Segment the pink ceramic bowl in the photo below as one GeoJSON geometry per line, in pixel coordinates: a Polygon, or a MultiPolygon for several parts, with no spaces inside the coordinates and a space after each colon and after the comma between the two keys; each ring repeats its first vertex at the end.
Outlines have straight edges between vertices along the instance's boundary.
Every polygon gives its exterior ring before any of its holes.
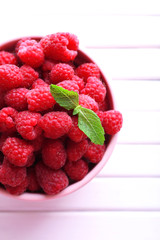
{"type": "MultiPolygon", "coordinates": [[[[5,189],[0,188],[0,194],[6,195],[7,196],[11,198],[16,198],[22,200],[38,201],[41,200],[54,199],[68,195],[73,192],[81,188],[82,187],[94,178],[101,170],[104,167],[108,160],[111,155],[116,143],[117,139],[117,134],[113,135],[115,136],[110,136],[110,138],[108,141],[106,151],[102,159],[86,176],[86,177],[79,181],[70,185],[65,189],[58,194],[56,195],[48,195],[37,193],[27,193],[27,192],[19,196],[15,196],[8,193],[4,190],[5,189]]],[[[106,85],[108,97],[109,104],[109,108],[111,109],[115,109],[115,101],[114,99],[112,90],[109,83],[109,79],[105,77],[103,73],[100,69],[102,79],[106,85]]],[[[96,63],[87,55],[82,50],[78,50],[78,56],[76,57],[76,61],[78,65],[86,62],[96,63]]],[[[12,51],[15,47],[16,43],[21,39],[14,39],[16,40],[12,40],[0,45],[0,51],[4,50],[7,51],[12,51]]],[[[40,37],[34,37],[34,36],[30,38],[38,39],[39,41],[40,37]]]]}

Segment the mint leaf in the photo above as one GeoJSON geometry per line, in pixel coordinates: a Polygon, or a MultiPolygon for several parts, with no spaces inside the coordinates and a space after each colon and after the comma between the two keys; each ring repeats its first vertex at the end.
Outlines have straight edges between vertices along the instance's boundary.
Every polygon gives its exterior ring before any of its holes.
{"type": "Polygon", "coordinates": [[[79,103],[79,97],[77,92],[67,90],[59,86],[52,84],[50,86],[50,91],[56,102],[61,106],[68,110],[69,110],[73,109],[77,107],[79,103]]]}
{"type": "Polygon", "coordinates": [[[103,145],[105,140],[104,133],[105,135],[104,130],[101,124],[101,122],[99,118],[96,114],[96,113],[89,109],[83,107],[79,105],[76,109],[75,108],[73,115],[76,111],[78,114],[78,127],[89,137],[91,141],[95,144],[103,145]]]}
{"type": "Polygon", "coordinates": [[[78,114],[81,110],[82,106],[80,105],[78,105],[73,111],[73,115],[74,115],[78,114]]]}
{"type": "Polygon", "coordinates": [[[73,111],[73,115],[79,114],[78,115],[78,127],[89,137],[92,142],[96,144],[103,145],[105,140],[104,134],[105,134],[99,118],[96,114],[96,113],[89,109],[85,108],[80,105],[79,104],[79,97],[77,92],[67,90],[59,86],[52,84],[50,86],[50,91],[56,102],[61,106],[68,110],[74,109],[73,111]]]}

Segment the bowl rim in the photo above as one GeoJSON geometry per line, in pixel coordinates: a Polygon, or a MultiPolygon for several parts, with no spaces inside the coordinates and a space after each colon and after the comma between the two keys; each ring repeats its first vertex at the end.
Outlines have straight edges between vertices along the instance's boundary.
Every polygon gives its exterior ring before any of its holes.
{"type": "MultiPolygon", "coordinates": [[[[81,180],[70,185],[63,190],[59,193],[55,195],[50,195],[38,193],[34,193],[26,192],[20,195],[16,196],[17,195],[12,195],[3,189],[0,188],[0,194],[2,194],[12,199],[22,200],[29,201],[41,201],[55,199],[66,196],[78,190],[91,181],[102,169],[108,161],[112,153],[117,142],[118,133],[111,137],[104,155],[101,161],[81,180]]],[[[112,102],[112,108],[114,111],[116,107],[115,98],[112,90],[111,83],[111,77],[109,76],[104,75],[103,71],[102,70],[96,62],[88,55],[87,50],[85,47],[80,46],[79,50],[78,48],[78,53],[80,53],[87,58],[90,62],[95,63],[98,67],[100,71],[103,80],[107,86],[106,86],[109,91],[110,99],[112,102]]],[[[3,43],[0,43],[0,51],[7,45],[11,42],[12,44],[17,42],[23,38],[27,38],[38,39],[42,38],[42,36],[24,36],[26,37],[21,37],[7,41],[3,43]]]]}

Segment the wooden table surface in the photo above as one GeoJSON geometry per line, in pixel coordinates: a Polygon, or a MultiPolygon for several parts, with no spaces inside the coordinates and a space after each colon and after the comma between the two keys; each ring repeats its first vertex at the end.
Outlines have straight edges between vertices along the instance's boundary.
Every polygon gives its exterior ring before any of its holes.
{"type": "Polygon", "coordinates": [[[63,198],[41,202],[30,202],[13,199],[0,195],[0,240],[15,240],[48,240],[52,239],[59,240],[67,239],[86,240],[160,240],[160,234],[160,9],[158,0],[139,0],[131,1],[123,0],[77,1],[70,0],[66,1],[19,1],[1,1],[1,12],[0,16],[1,28],[1,34],[0,43],[15,38],[25,36],[40,36],[60,31],[71,32],[77,35],[82,46],[95,61],[106,75],[112,77],[111,85],[117,102],[117,109],[123,113],[124,123],[118,138],[118,142],[112,155],[104,168],[97,177],[77,192],[63,198]]]}

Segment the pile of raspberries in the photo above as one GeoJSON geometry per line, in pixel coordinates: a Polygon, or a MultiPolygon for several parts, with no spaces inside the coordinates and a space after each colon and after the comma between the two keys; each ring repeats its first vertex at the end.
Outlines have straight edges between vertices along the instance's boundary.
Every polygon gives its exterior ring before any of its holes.
{"type": "Polygon", "coordinates": [[[66,33],[55,33],[38,39],[34,38],[25,38],[18,40],[12,49],[1,49],[0,54],[0,188],[4,189],[11,194],[15,195],[19,195],[25,192],[29,192],[49,194],[57,194],[71,184],[84,178],[87,174],[102,158],[106,149],[108,136],[117,133],[120,129],[122,125],[122,116],[120,112],[108,109],[107,93],[105,85],[102,81],[100,71],[95,63],[85,62],[78,66],[78,50],[79,42],[77,38],[74,34],[66,33]],[[106,134],[106,140],[104,145],[96,145],[90,141],[86,135],[78,128],[78,117],[72,115],[72,111],[68,111],[58,105],[54,99],[50,92],[49,84],[55,84],[69,90],[73,90],[79,94],[79,104],[84,107],[93,110],[99,117],[106,134]]]}

